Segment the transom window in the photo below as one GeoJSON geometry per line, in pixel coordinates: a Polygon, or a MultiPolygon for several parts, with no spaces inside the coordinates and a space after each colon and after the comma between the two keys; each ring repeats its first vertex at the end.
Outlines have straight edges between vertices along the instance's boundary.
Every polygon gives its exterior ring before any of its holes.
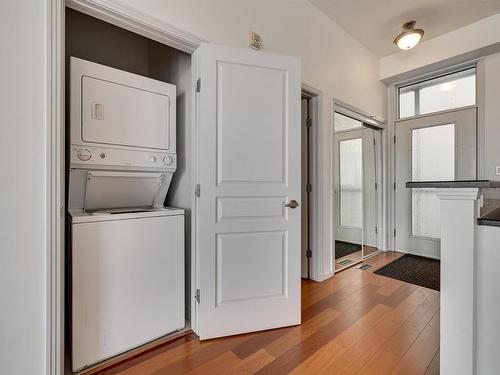
{"type": "Polygon", "coordinates": [[[476,104],[476,69],[472,68],[444,76],[402,87],[398,89],[399,115],[399,119],[415,116],[468,106],[476,104]]]}

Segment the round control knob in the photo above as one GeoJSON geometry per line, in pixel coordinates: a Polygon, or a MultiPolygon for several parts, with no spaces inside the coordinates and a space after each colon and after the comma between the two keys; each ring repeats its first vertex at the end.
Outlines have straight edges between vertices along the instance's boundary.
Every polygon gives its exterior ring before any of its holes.
{"type": "Polygon", "coordinates": [[[166,155],[163,159],[164,164],[168,166],[169,166],[173,165],[174,161],[173,157],[169,155],[166,155]]]}
{"type": "Polygon", "coordinates": [[[151,162],[155,163],[157,160],[157,158],[155,156],[151,156],[150,159],[151,162]]]}
{"type": "Polygon", "coordinates": [[[100,156],[103,160],[106,156],[106,155],[103,151],[100,155],[100,156]]]}
{"type": "Polygon", "coordinates": [[[87,149],[79,149],[77,152],[77,156],[79,160],[83,161],[87,161],[90,160],[91,156],[91,152],[87,149]]]}

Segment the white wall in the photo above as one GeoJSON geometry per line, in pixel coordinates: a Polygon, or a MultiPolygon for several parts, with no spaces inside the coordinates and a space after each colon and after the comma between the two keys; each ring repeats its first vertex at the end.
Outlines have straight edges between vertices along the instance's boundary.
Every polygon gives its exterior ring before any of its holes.
{"type": "MultiPolygon", "coordinates": [[[[120,0],[120,3],[140,11],[165,23],[172,25],[196,35],[210,42],[232,46],[247,48],[249,30],[257,32],[263,37],[264,51],[301,57],[302,63],[302,81],[315,88],[322,91],[319,136],[321,143],[319,147],[320,158],[319,165],[320,174],[323,178],[321,189],[325,202],[324,207],[331,207],[332,180],[331,169],[331,143],[330,139],[331,111],[330,98],[333,97],[371,114],[385,118],[387,110],[386,86],[378,80],[379,62],[377,57],[306,0],[222,0],[214,1],[192,0],[120,0]]],[[[318,272],[326,277],[332,272],[332,258],[330,250],[332,242],[331,232],[334,226],[330,209],[325,209],[323,214],[324,226],[321,230],[324,253],[324,269],[318,272]]]]}
{"type": "MultiPolygon", "coordinates": [[[[485,133],[484,158],[485,156],[485,179],[500,180],[500,176],[495,175],[495,166],[500,166],[500,144],[499,146],[500,137],[500,53],[484,58],[485,82],[484,129],[485,133]]],[[[498,33],[500,35],[500,27],[498,33]]]]}
{"type": "Polygon", "coordinates": [[[409,51],[400,51],[380,59],[380,79],[389,82],[396,82],[406,78],[406,72],[416,71],[420,74],[476,58],[500,51],[500,13],[495,15],[481,20],[431,39],[425,40],[413,49],[409,51]]]}
{"type": "Polygon", "coordinates": [[[140,10],[169,24],[190,32],[211,42],[233,46],[247,47],[249,30],[257,32],[263,37],[264,51],[297,56],[302,59],[302,71],[303,81],[325,93],[374,115],[385,117],[386,110],[384,85],[378,81],[378,58],[306,0],[220,0],[214,1],[192,0],[120,0],[120,2],[140,10]]]}
{"type": "Polygon", "coordinates": [[[0,373],[5,374],[43,374],[45,370],[46,276],[46,236],[45,232],[46,212],[46,158],[45,154],[46,118],[45,108],[46,38],[46,0],[25,0],[21,1],[0,1],[0,43],[2,47],[0,77],[0,113],[2,113],[0,143],[0,206],[2,210],[0,220],[0,373]]]}
{"type": "Polygon", "coordinates": [[[500,274],[497,267],[500,263],[500,253],[499,249],[500,239],[500,228],[496,227],[478,226],[477,274],[477,375],[497,374],[500,369],[500,318],[500,303],[498,297],[498,292],[500,284],[500,274]]]}
{"type": "Polygon", "coordinates": [[[406,78],[408,72],[414,71],[420,74],[426,73],[436,69],[452,65],[500,51],[500,13],[484,19],[429,40],[425,40],[412,50],[398,52],[380,59],[380,79],[389,82],[396,82],[406,78]]]}

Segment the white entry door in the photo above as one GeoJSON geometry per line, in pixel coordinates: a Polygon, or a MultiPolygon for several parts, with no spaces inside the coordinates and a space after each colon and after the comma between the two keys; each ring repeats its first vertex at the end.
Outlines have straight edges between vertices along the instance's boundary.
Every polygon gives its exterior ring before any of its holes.
{"type": "Polygon", "coordinates": [[[476,178],[476,108],[471,108],[411,119],[396,122],[396,159],[395,163],[396,169],[396,243],[395,248],[402,251],[436,258],[440,258],[440,205],[434,189],[407,189],[405,185],[407,181],[423,181],[468,180],[476,178]]]}
{"type": "Polygon", "coordinates": [[[301,102],[300,61],[296,58],[208,44],[203,44],[195,54],[197,74],[201,79],[197,96],[197,182],[200,191],[196,206],[197,287],[199,291],[199,302],[197,312],[197,333],[203,339],[300,324],[301,237],[301,208],[294,205],[301,197],[301,151],[300,118],[301,102]]]}

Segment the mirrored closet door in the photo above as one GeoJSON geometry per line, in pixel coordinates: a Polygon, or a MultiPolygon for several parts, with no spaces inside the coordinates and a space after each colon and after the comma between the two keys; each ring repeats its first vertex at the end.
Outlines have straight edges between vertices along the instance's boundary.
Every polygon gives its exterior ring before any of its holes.
{"type": "Polygon", "coordinates": [[[380,131],[352,117],[336,112],[334,117],[335,129],[335,166],[334,170],[335,198],[335,267],[336,271],[360,262],[378,251],[378,224],[379,201],[378,197],[379,159],[380,131]]]}

